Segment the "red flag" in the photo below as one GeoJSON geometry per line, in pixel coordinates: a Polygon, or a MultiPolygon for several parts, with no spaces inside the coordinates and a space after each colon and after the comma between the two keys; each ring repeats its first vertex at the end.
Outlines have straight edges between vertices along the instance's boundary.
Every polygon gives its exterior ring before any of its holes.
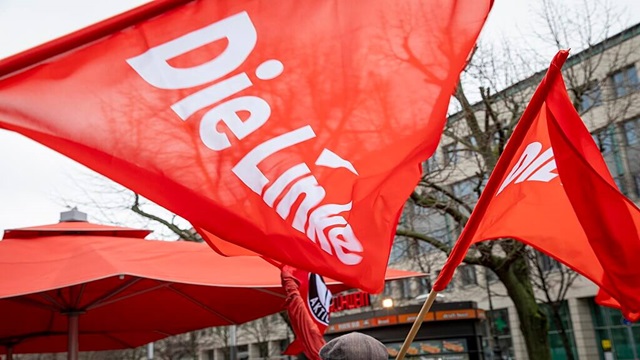
{"type": "MultiPolygon", "coordinates": [[[[600,305],[620,310],[623,311],[622,307],[618,301],[611,297],[611,296],[601,289],[600,289],[597,294],[595,298],[595,302],[600,305]]],[[[637,322],[640,318],[640,312],[628,312],[628,311],[623,314],[624,318],[632,322],[637,322]]]]}
{"type": "Polygon", "coordinates": [[[224,240],[213,234],[201,228],[196,228],[197,232],[210,247],[220,254],[226,256],[260,256],[257,254],[247,249],[224,240]]]}
{"type": "Polygon", "coordinates": [[[560,70],[569,52],[561,51],[554,59],[545,77],[532,98],[495,168],[466,226],[434,286],[434,291],[442,291],[450,280],[456,267],[462,260],[470,245],[480,241],[501,238],[515,238],[555,258],[596,283],[621,304],[623,311],[627,314],[640,311],[640,269],[637,265],[636,255],[640,252],[640,210],[618,191],[597,147],[569,99],[560,70]]]}
{"type": "MultiPolygon", "coordinates": [[[[23,134],[82,163],[189,220],[195,226],[263,256],[336,279],[371,292],[382,290],[386,265],[399,212],[420,177],[419,163],[434,153],[445,121],[449,97],[491,6],[491,0],[357,0],[347,1],[283,0],[203,0],[188,3],[37,64],[0,80],[0,127],[23,134]]],[[[45,54],[54,55],[53,46],[0,63],[0,74],[45,54]]],[[[103,33],[98,23],[89,35],[81,32],[58,45],[62,50],[103,33]]]]}
{"type": "Polygon", "coordinates": [[[323,335],[329,325],[330,307],[332,295],[321,276],[287,266],[283,266],[281,275],[283,284],[287,294],[286,306],[290,321],[296,338],[282,354],[289,355],[298,355],[303,351],[308,359],[319,359],[319,351],[324,344],[323,335]]]}

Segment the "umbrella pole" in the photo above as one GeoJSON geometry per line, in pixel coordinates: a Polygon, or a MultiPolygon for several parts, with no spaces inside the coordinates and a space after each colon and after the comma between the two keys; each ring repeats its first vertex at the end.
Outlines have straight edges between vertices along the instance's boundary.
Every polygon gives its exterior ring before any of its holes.
{"type": "Polygon", "coordinates": [[[6,345],[6,360],[12,360],[13,358],[13,347],[12,345],[8,345],[7,347],[6,345]]]}
{"type": "Polygon", "coordinates": [[[79,345],[78,342],[78,319],[80,312],[74,312],[72,311],[67,313],[68,319],[68,360],[78,360],[79,345]]]}

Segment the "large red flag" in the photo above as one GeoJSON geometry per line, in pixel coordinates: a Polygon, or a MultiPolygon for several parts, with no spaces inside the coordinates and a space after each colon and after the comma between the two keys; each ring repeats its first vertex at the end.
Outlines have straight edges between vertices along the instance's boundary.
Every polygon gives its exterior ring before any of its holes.
{"type": "MultiPolygon", "coordinates": [[[[445,119],[449,97],[490,9],[491,0],[365,0],[336,1],[292,0],[204,0],[191,2],[144,21],[134,10],[136,24],[83,45],[82,41],[126,22],[110,21],[50,46],[0,62],[0,75],[47,55],[58,55],[0,79],[0,127],[23,134],[82,163],[189,220],[195,226],[266,257],[336,279],[371,292],[380,292],[398,215],[420,176],[419,163],[430,156],[437,146],[445,119]],[[59,55],[53,50],[69,48],[70,44],[77,47],[59,55]]],[[[147,9],[176,1],[154,1],[147,9]]]]}
{"type": "Polygon", "coordinates": [[[444,289],[472,243],[499,238],[515,238],[555,258],[593,281],[619,302],[627,315],[640,310],[640,269],[637,265],[637,255],[640,251],[640,211],[632,202],[619,192],[594,141],[574,108],[567,94],[560,70],[569,52],[561,51],[556,56],[517,126],[487,184],[466,226],[434,286],[435,292],[444,289]]]}

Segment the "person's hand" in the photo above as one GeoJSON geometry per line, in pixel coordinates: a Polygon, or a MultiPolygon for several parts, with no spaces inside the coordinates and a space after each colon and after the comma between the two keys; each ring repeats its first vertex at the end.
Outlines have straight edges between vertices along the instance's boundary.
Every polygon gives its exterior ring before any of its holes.
{"type": "Polygon", "coordinates": [[[288,265],[284,265],[281,269],[281,279],[288,278],[294,278],[293,272],[295,271],[295,268],[288,265]]]}
{"type": "Polygon", "coordinates": [[[299,284],[298,280],[293,274],[296,269],[293,267],[286,265],[281,268],[281,283],[287,294],[290,294],[298,291],[299,284]]]}

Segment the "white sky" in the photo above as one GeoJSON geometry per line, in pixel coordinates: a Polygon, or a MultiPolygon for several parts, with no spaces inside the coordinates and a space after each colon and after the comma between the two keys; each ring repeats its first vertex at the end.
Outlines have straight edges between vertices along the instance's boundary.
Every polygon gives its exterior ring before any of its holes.
{"type": "MultiPolygon", "coordinates": [[[[54,223],[59,220],[59,213],[67,208],[62,203],[83,197],[80,184],[90,171],[75,162],[17,134],[0,130],[0,230],[26,226],[54,223]]],[[[0,0],[0,58],[6,57],[96,22],[146,2],[146,0],[102,0],[98,1],[76,0],[0,0]]],[[[539,18],[534,15],[535,8],[540,6],[542,0],[495,0],[494,7],[480,39],[484,42],[498,42],[503,37],[510,38],[525,47],[538,49],[538,45],[529,35],[539,18]]],[[[612,34],[640,21],[640,0],[608,0],[614,7],[624,12],[624,16],[616,17],[612,34]]],[[[559,3],[580,8],[584,0],[547,0],[552,3],[559,3]]],[[[555,50],[540,48],[539,52],[550,61],[555,50]]],[[[572,15],[573,11],[567,11],[568,20],[572,15]]],[[[589,0],[590,3],[603,0],[589,0]]]]}

